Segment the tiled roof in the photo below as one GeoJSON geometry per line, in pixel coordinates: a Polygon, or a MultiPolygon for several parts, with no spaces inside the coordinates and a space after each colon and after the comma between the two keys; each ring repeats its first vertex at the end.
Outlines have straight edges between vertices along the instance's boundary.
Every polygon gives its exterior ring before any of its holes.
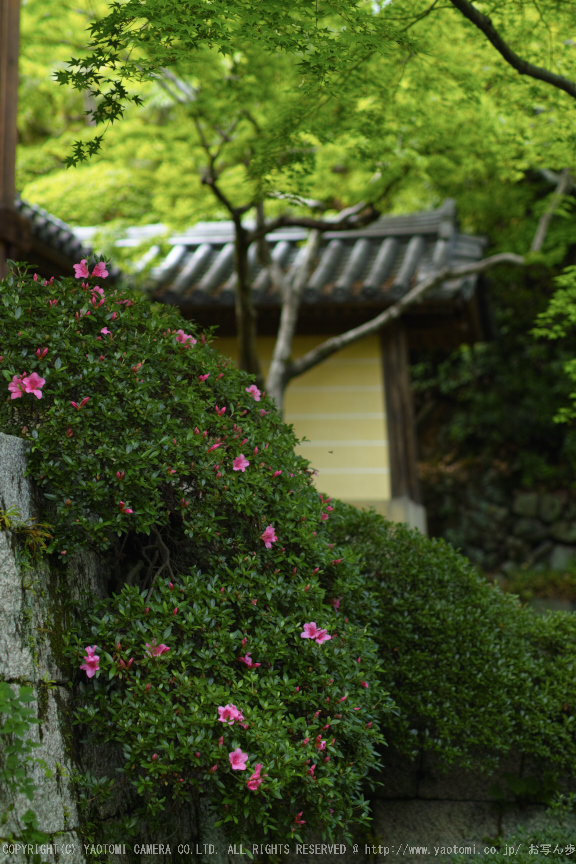
{"type": "MultiPolygon", "coordinates": [[[[365,228],[345,231],[328,231],[323,234],[318,257],[303,296],[303,304],[388,304],[400,298],[414,282],[445,265],[465,264],[480,259],[486,239],[458,233],[455,202],[447,199],[439,209],[405,215],[382,217],[365,228]]],[[[156,297],[172,304],[201,307],[222,305],[231,306],[234,302],[234,227],[232,222],[202,222],[182,234],[168,238],[173,248],[150,274],[156,297]]],[[[271,233],[267,239],[272,256],[288,275],[298,266],[304,241],[308,235],[307,229],[287,227],[271,233]]],[[[261,307],[279,306],[280,297],[271,284],[267,270],[261,268],[257,261],[256,244],[252,244],[249,251],[255,304],[261,307]]],[[[470,297],[474,290],[475,276],[446,282],[428,296],[436,301],[450,300],[456,296],[470,297]]]]}
{"type": "MultiPolygon", "coordinates": [[[[88,258],[92,253],[92,249],[82,243],[75,234],[72,227],[40,207],[17,198],[15,202],[15,207],[18,213],[27,220],[30,226],[32,246],[33,251],[45,258],[53,260],[56,264],[65,269],[69,269],[72,276],[72,265],[84,258],[88,258]]],[[[120,277],[120,270],[113,264],[109,269],[109,275],[112,280],[120,277]]]]}

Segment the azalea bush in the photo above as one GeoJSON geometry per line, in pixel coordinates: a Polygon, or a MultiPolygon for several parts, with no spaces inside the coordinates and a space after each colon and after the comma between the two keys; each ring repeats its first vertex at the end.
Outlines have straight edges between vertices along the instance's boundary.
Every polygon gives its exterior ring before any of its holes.
{"type": "Polygon", "coordinates": [[[432,751],[446,767],[451,764],[470,769],[495,768],[502,755],[511,751],[545,761],[547,768],[557,772],[576,768],[576,617],[562,613],[540,616],[520,604],[517,597],[505,594],[479,574],[473,565],[443,540],[427,538],[403,525],[390,524],[375,513],[360,513],[350,505],[339,504],[329,525],[332,542],[345,546],[347,555],[358,554],[368,603],[357,606],[358,625],[370,620],[379,649],[383,686],[395,695],[397,710],[384,719],[384,734],[389,745],[412,759],[422,751],[432,751]]]}
{"type": "Polygon", "coordinates": [[[378,762],[378,717],[391,710],[391,699],[379,688],[376,649],[356,611],[365,599],[356,559],[331,542],[327,530],[335,506],[314,491],[309,464],[294,453],[295,437],[251,379],[210,346],[210,338],[170,309],[107,287],[104,262],[76,264],[76,278],[43,280],[21,267],[0,284],[0,328],[4,334],[0,362],[5,398],[0,404],[0,430],[29,440],[28,470],[45,494],[52,536],[48,550],[63,567],[75,550],[89,547],[108,557],[113,595],[97,604],[91,596],[75,611],[73,628],[65,634],[65,649],[77,686],[76,718],[94,740],[116,744],[123,754],[121,782],[135,794],[133,813],[150,821],[209,798],[230,839],[249,840],[268,832],[291,838],[318,826],[334,838],[351,822],[369,818],[361,782],[378,762]]]}

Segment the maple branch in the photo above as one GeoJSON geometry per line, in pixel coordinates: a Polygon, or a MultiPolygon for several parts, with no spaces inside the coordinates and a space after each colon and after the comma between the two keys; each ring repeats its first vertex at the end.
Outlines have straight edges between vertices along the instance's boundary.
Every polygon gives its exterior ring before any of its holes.
{"type": "Polygon", "coordinates": [[[249,233],[249,243],[256,241],[262,236],[284,227],[302,227],[323,232],[331,230],[344,230],[362,227],[376,220],[380,214],[373,204],[360,203],[342,211],[337,219],[333,221],[318,219],[311,217],[298,217],[284,214],[258,228],[249,233]]]}
{"type": "Polygon", "coordinates": [[[420,282],[395,304],[371,320],[338,336],[328,339],[290,364],[285,373],[286,382],[302,374],[329,356],[357,341],[380,330],[383,326],[400,317],[407,308],[422,298],[425,293],[445,281],[479,273],[502,264],[510,264],[521,266],[527,263],[524,257],[511,253],[500,253],[473,264],[442,268],[435,274],[420,282]]]}
{"type": "Polygon", "coordinates": [[[559,177],[556,189],[545,212],[541,216],[533,239],[530,251],[537,252],[541,250],[545,237],[553,215],[557,208],[563,196],[567,192],[569,185],[573,182],[571,177],[569,168],[564,168],[559,177]]]}
{"type": "Polygon", "coordinates": [[[528,62],[515,53],[499,34],[493,25],[491,19],[482,13],[468,0],[450,0],[453,6],[457,9],[482,32],[501,55],[519,74],[526,75],[549,84],[568,93],[571,97],[576,99],[576,83],[562,76],[528,62]]]}

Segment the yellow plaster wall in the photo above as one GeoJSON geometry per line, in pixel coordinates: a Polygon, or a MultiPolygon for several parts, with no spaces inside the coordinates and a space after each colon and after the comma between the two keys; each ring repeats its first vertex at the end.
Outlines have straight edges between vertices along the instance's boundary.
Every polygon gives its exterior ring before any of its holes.
{"type": "MultiPolygon", "coordinates": [[[[386,511],[385,502],[390,498],[389,469],[382,368],[378,338],[374,336],[365,339],[343,350],[291,382],[286,391],[284,420],[293,425],[297,437],[310,439],[299,446],[299,450],[319,472],[315,480],[319,491],[360,506],[374,506],[382,512],[386,511]]],[[[272,337],[258,338],[259,354],[265,376],[272,354],[274,342],[272,337]]],[[[294,338],[294,356],[298,357],[327,338],[322,336],[294,338]]],[[[237,356],[236,341],[232,339],[218,339],[214,345],[235,360],[237,356]]]]}

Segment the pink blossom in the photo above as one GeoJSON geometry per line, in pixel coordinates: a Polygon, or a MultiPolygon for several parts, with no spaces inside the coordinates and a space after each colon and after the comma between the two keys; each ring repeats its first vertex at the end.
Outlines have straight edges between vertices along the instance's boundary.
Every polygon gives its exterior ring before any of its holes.
{"type": "Polygon", "coordinates": [[[13,400],[21,397],[26,391],[26,386],[24,383],[23,376],[13,375],[12,382],[8,384],[8,390],[12,392],[11,399],[13,400]]]}
{"type": "Polygon", "coordinates": [[[99,669],[99,657],[95,653],[97,646],[89,646],[85,648],[86,656],[83,658],[85,662],[79,667],[86,672],[88,678],[92,678],[99,669]]]}
{"type": "Polygon", "coordinates": [[[304,591],[305,592],[307,592],[310,588],[311,587],[309,583],[308,585],[305,586],[304,591]]]}
{"type": "Polygon", "coordinates": [[[369,689],[369,686],[367,682],[361,680],[360,682],[361,686],[365,688],[365,689],[369,689]]]}
{"type": "Polygon", "coordinates": [[[216,764],[209,769],[209,773],[213,774],[214,773],[216,772],[218,766],[216,764]]]}
{"type": "Polygon", "coordinates": [[[207,374],[198,376],[198,381],[201,383],[205,381],[209,378],[209,373],[207,374]]]}
{"type": "Polygon", "coordinates": [[[249,387],[245,388],[246,392],[253,396],[253,397],[256,402],[260,401],[261,397],[261,392],[255,384],[253,384],[249,387]]]}
{"type": "Polygon", "coordinates": [[[226,407],[225,406],[220,409],[218,405],[215,405],[215,411],[218,416],[220,416],[224,415],[226,411],[226,407]]]}
{"type": "Polygon", "coordinates": [[[119,508],[121,513],[128,514],[132,514],[133,510],[129,508],[127,508],[123,501],[119,501],[119,508]]]}
{"type": "Polygon", "coordinates": [[[241,640],[241,644],[243,648],[246,643],[247,641],[247,638],[245,637],[241,640]]]}
{"type": "Polygon", "coordinates": [[[98,262],[94,268],[92,273],[92,277],[99,278],[105,278],[109,275],[107,269],[106,271],[106,266],[105,262],[98,262]]]}
{"type": "Polygon", "coordinates": [[[229,723],[227,725],[233,725],[235,720],[242,721],[244,718],[241,711],[233,704],[226,704],[228,705],[218,707],[219,717],[219,722],[229,723]]]}
{"type": "Polygon", "coordinates": [[[241,722],[240,721],[238,725],[242,727],[243,729],[247,729],[248,728],[248,724],[241,722]]]}
{"type": "Polygon", "coordinates": [[[268,412],[263,409],[259,409],[259,413],[261,417],[265,416],[267,414],[271,412],[268,412]]]}
{"type": "Polygon", "coordinates": [[[251,601],[251,605],[257,605],[257,598],[255,598],[251,601]]]}
{"type": "Polygon", "coordinates": [[[214,450],[222,446],[221,442],[218,442],[214,444],[209,448],[208,447],[207,453],[209,453],[214,450]]]}
{"type": "Polygon", "coordinates": [[[320,520],[323,521],[327,521],[329,518],[328,514],[324,513],[322,513],[320,517],[320,520]]]}
{"type": "Polygon", "coordinates": [[[327,634],[327,631],[323,629],[318,632],[316,639],[317,644],[321,644],[326,641],[330,641],[333,637],[327,634]]]}
{"type": "Polygon", "coordinates": [[[265,777],[269,775],[265,775],[261,778],[260,774],[263,766],[262,763],[256,763],[254,772],[251,776],[247,782],[247,786],[251,791],[255,791],[259,786],[262,782],[264,776],[265,777]]]}
{"type": "Polygon", "coordinates": [[[117,479],[119,480],[123,480],[125,475],[125,471],[117,471],[116,474],[117,479]]]}
{"type": "Polygon", "coordinates": [[[240,748],[235,748],[237,749],[229,753],[229,760],[233,771],[234,770],[246,770],[246,763],[248,759],[248,754],[243,753],[240,748]]]}
{"type": "Polygon", "coordinates": [[[343,702],[347,700],[348,696],[346,695],[339,699],[339,702],[343,702]]]}
{"type": "Polygon", "coordinates": [[[146,647],[148,650],[146,653],[151,657],[158,657],[168,652],[170,648],[164,644],[156,645],[156,640],[155,638],[151,644],[146,643],[146,647]]]}
{"type": "Polygon", "coordinates": [[[38,280],[38,275],[39,274],[35,273],[33,275],[33,281],[37,282],[38,280]]]}
{"type": "Polygon", "coordinates": [[[316,765],[316,763],[315,763],[311,765],[311,767],[305,772],[313,777],[315,777],[314,772],[316,765]]]}
{"type": "Polygon", "coordinates": [[[233,460],[233,471],[240,471],[243,473],[250,463],[244,456],[244,454],[241,454],[233,460]]]}
{"type": "Polygon", "coordinates": [[[305,820],[303,820],[300,818],[303,814],[303,810],[295,816],[294,821],[296,825],[300,826],[304,824],[305,824],[305,820]]]}
{"type": "Polygon", "coordinates": [[[303,740],[302,745],[303,746],[304,746],[308,744],[310,739],[308,738],[310,737],[307,737],[303,740]]]}
{"type": "Polygon", "coordinates": [[[155,762],[159,761],[158,760],[158,756],[155,752],[152,757],[152,761],[155,762]]]}
{"type": "Polygon", "coordinates": [[[321,738],[320,734],[316,739],[316,744],[314,745],[318,748],[317,749],[321,751],[325,749],[326,747],[326,741],[321,739],[321,738]]]}
{"type": "Polygon", "coordinates": [[[370,722],[366,724],[366,728],[371,728],[373,721],[370,721],[370,722]]]}
{"type": "Polygon", "coordinates": [[[176,338],[177,342],[186,345],[190,346],[196,344],[197,340],[192,336],[184,333],[185,332],[181,329],[177,331],[176,338]]]}
{"type": "Polygon", "coordinates": [[[48,301],[49,306],[53,307],[57,305],[58,304],[58,300],[57,299],[53,299],[48,301]]]}
{"type": "Polygon", "coordinates": [[[100,333],[104,334],[105,335],[112,335],[110,331],[105,327],[101,329],[100,333]]]}
{"type": "Polygon", "coordinates": [[[219,739],[218,744],[219,747],[222,747],[224,740],[222,735],[219,739]]]}
{"type": "Polygon", "coordinates": [[[270,549],[273,542],[277,542],[277,537],[273,526],[269,524],[266,528],[264,532],[260,537],[264,542],[267,549],[270,549]]]}
{"type": "Polygon", "coordinates": [[[72,266],[75,272],[75,278],[88,278],[90,275],[86,265],[86,259],[82,259],[80,263],[72,266]]]}
{"type": "Polygon", "coordinates": [[[25,392],[34,394],[39,400],[42,396],[41,389],[45,383],[45,379],[41,378],[35,371],[29,376],[25,377],[22,381],[25,387],[25,392]]]}
{"type": "Polygon", "coordinates": [[[317,627],[315,622],[304,623],[304,631],[300,634],[302,638],[308,638],[315,639],[317,634],[317,633],[321,631],[317,627]]]}
{"type": "Polygon", "coordinates": [[[243,657],[238,658],[240,662],[242,662],[250,668],[255,668],[261,665],[260,663],[254,663],[251,658],[251,653],[245,653],[247,654],[243,657]]]}
{"type": "Polygon", "coordinates": [[[361,663],[361,657],[359,657],[358,656],[357,661],[358,664],[361,663]]]}
{"type": "Polygon", "coordinates": [[[278,470],[273,473],[272,477],[275,478],[283,473],[282,472],[281,470],[278,470]]]}
{"type": "Polygon", "coordinates": [[[334,608],[336,612],[337,611],[339,607],[342,597],[338,598],[334,598],[330,600],[331,606],[332,604],[334,608]]]}
{"type": "Polygon", "coordinates": [[[43,348],[45,349],[38,348],[36,351],[36,355],[38,359],[42,359],[47,353],[48,352],[48,348],[43,348]]]}

